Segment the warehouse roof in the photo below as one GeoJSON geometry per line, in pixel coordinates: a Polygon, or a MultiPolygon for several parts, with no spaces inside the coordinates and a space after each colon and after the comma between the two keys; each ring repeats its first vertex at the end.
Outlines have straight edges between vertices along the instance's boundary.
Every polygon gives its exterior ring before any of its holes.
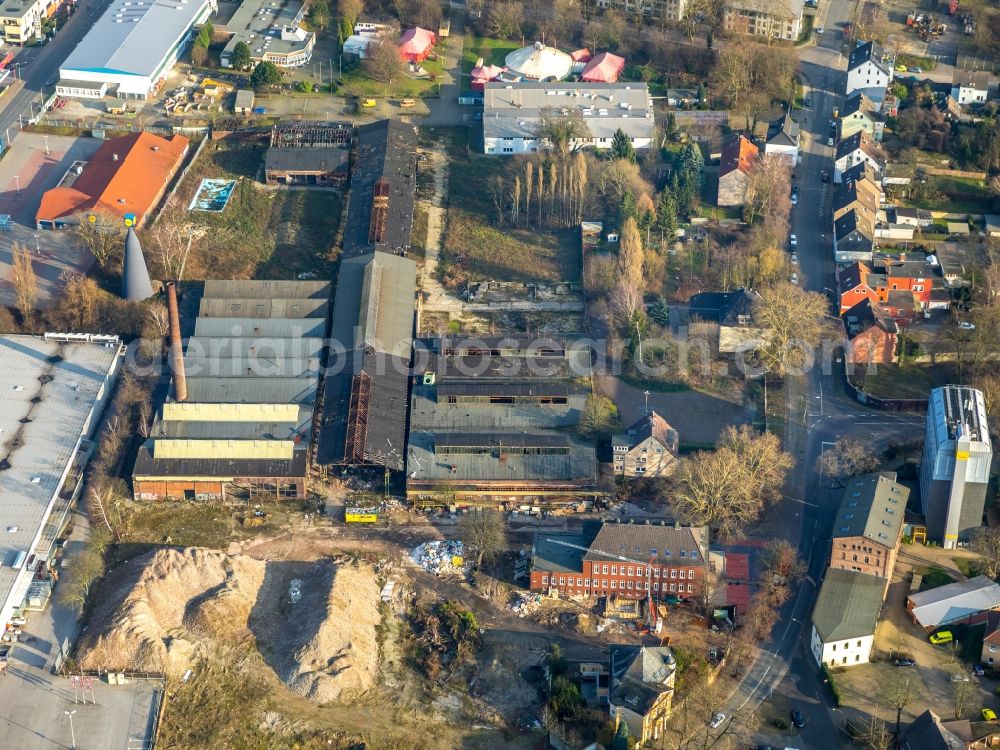
{"type": "Polygon", "coordinates": [[[147,480],[158,477],[169,478],[210,477],[219,480],[247,477],[271,478],[276,477],[302,477],[306,475],[308,450],[294,450],[292,459],[232,459],[228,458],[168,459],[153,457],[154,441],[148,439],[138,451],[133,472],[134,476],[147,480]]]}
{"type": "Polygon", "coordinates": [[[30,336],[6,335],[0,337],[0,431],[4,451],[0,459],[0,525],[5,531],[0,538],[0,603],[19,604],[8,599],[27,560],[21,560],[18,568],[11,567],[18,554],[24,552],[26,556],[53,542],[56,529],[49,527],[50,516],[59,510],[64,514],[68,507],[68,497],[57,498],[81,438],[96,424],[95,404],[108,393],[107,379],[115,367],[119,352],[118,338],[107,337],[99,343],[61,344],[53,340],[30,336]]]}
{"type": "Polygon", "coordinates": [[[923,628],[932,628],[962,619],[977,613],[1000,608],[1000,586],[987,576],[981,575],[970,579],[945,585],[908,596],[908,607],[916,620],[923,628]]]}
{"type": "Polygon", "coordinates": [[[262,366],[286,359],[301,360],[319,357],[325,343],[323,338],[280,338],[261,335],[242,337],[204,337],[194,336],[189,338],[185,350],[187,354],[195,356],[211,356],[219,358],[256,358],[262,366]]]}
{"type": "Polygon", "coordinates": [[[543,379],[527,381],[485,381],[477,379],[448,379],[436,386],[438,399],[449,396],[462,397],[568,397],[571,392],[569,384],[563,381],[543,379]]]}
{"type": "Polygon", "coordinates": [[[417,134],[416,127],[394,120],[385,120],[359,127],[354,143],[355,157],[351,177],[349,208],[344,227],[343,244],[345,256],[355,256],[374,249],[405,253],[410,246],[415,202],[417,134]],[[377,196],[381,205],[376,208],[377,196]]]}
{"type": "Polygon", "coordinates": [[[322,360],[318,357],[285,357],[276,359],[272,357],[267,358],[254,356],[246,357],[221,357],[184,355],[185,374],[189,377],[249,378],[253,377],[268,378],[315,378],[320,374],[322,360]]]}
{"type": "Polygon", "coordinates": [[[281,338],[308,337],[323,337],[325,333],[325,320],[310,318],[213,318],[204,317],[196,319],[194,335],[199,337],[244,336],[276,337],[281,338]]]}
{"type": "Polygon", "coordinates": [[[828,569],[822,584],[812,616],[812,622],[822,641],[826,643],[873,635],[883,599],[883,579],[860,572],[835,569],[828,569]]]}
{"type": "MultiPolygon", "coordinates": [[[[445,380],[429,386],[422,385],[418,378],[413,387],[410,415],[411,428],[426,430],[490,431],[500,424],[506,429],[533,428],[570,428],[578,424],[585,408],[587,395],[580,389],[574,388],[565,396],[566,403],[551,404],[526,401],[511,403],[459,400],[454,403],[448,402],[450,380],[445,380]]],[[[506,383],[495,381],[474,384],[475,389],[486,392],[511,395],[525,387],[538,393],[548,393],[550,386],[561,389],[571,387],[567,383],[556,380],[542,383],[538,381],[506,383]]]]}
{"type": "Polygon", "coordinates": [[[443,432],[435,434],[434,439],[435,449],[460,447],[475,448],[496,448],[501,451],[505,448],[569,448],[571,442],[569,436],[558,433],[523,432],[515,433],[507,433],[443,432]]]}
{"type": "Polygon", "coordinates": [[[834,523],[833,538],[844,537],[864,537],[888,547],[894,547],[903,523],[909,490],[896,482],[894,473],[882,474],[871,474],[850,479],[846,488],[834,523]]]}
{"type": "Polygon", "coordinates": [[[167,182],[181,164],[189,144],[187,137],[177,135],[164,138],[144,131],[106,140],[83,168],[82,172],[72,180],[46,191],[43,195],[36,213],[36,221],[51,221],[84,213],[101,213],[117,216],[134,213],[140,225],[148,212],[153,209],[167,182]]]}
{"type": "Polygon", "coordinates": [[[206,377],[187,377],[187,401],[209,403],[289,403],[310,404],[314,403],[317,385],[315,378],[277,377],[206,377]]]}
{"type": "Polygon", "coordinates": [[[292,147],[268,148],[265,157],[265,171],[271,171],[313,173],[347,172],[349,165],[349,150],[343,147],[335,146],[328,147],[292,147]]]}
{"type": "Polygon", "coordinates": [[[264,317],[283,318],[326,318],[329,303],[327,299],[294,297],[290,298],[279,297],[273,298],[247,297],[249,298],[203,298],[199,305],[199,316],[204,317],[236,318],[251,317],[260,318],[264,317]]]}
{"type": "Polygon", "coordinates": [[[145,2],[130,0],[113,0],[88,33],[69,55],[60,67],[61,77],[72,78],[72,71],[105,72],[154,78],[161,72],[160,65],[188,33],[192,25],[207,14],[209,0],[149,0],[145,2]]]}
{"type": "Polygon", "coordinates": [[[414,261],[388,253],[378,251],[345,260],[341,264],[334,309],[331,336],[332,346],[348,351],[361,347],[369,347],[377,351],[405,357],[408,361],[411,352],[416,284],[416,265],[414,261]]]}
{"type": "Polygon", "coordinates": [[[203,299],[213,298],[218,299],[261,299],[268,300],[276,298],[301,299],[314,299],[329,302],[332,285],[330,281],[255,280],[206,280],[204,284],[203,299]]]}
{"type": "Polygon", "coordinates": [[[632,138],[648,138],[652,135],[654,120],[652,101],[646,83],[555,83],[522,81],[517,83],[491,82],[485,84],[483,121],[484,137],[488,139],[509,137],[538,138],[543,115],[548,112],[568,114],[571,110],[580,113],[593,139],[611,139],[619,128],[632,138]]]}

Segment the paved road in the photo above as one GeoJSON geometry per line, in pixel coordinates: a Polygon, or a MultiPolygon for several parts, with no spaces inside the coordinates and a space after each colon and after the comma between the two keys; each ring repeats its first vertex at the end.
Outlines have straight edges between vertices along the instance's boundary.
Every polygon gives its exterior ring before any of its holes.
{"type": "Polygon", "coordinates": [[[12,137],[14,128],[19,126],[19,114],[25,123],[32,113],[38,114],[43,93],[52,94],[53,86],[45,86],[46,82],[58,78],[58,68],[91,27],[104,8],[110,4],[110,0],[82,0],[77,11],[72,15],[53,40],[42,46],[23,48],[15,57],[14,64],[20,64],[19,68],[21,80],[7,96],[0,100],[0,130],[6,142],[8,128],[12,137]]]}

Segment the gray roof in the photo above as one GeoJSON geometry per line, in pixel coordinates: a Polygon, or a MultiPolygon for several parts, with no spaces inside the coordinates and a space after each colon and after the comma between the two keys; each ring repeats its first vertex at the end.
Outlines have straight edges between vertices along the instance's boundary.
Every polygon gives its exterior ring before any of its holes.
{"type": "Polygon", "coordinates": [[[822,641],[826,643],[873,635],[882,604],[884,580],[878,577],[859,572],[835,569],[828,569],[819,593],[812,617],[813,624],[822,641]]]}
{"type": "Polygon", "coordinates": [[[641,715],[645,715],[660,695],[673,690],[676,662],[671,649],[666,646],[640,646],[612,644],[609,649],[609,663],[611,683],[609,698],[612,706],[621,706],[641,715]]]}
{"type": "Polygon", "coordinates": [[[892,69],[882,60],[884,53],[882,47],[872,40],[866,43],[857,45],[850,53],[848,63],[848,72],[868,62],[872,62],[882,69],[885,73],[890,73],[892,69]]]}
{"type": "MultiPolygon", "coordinates": [[[[519,432],[497,430],[488,437],[497,444],[497,449],[485,453],[465,454],[437,454],[434,449],[436,441],[447,440],[447,432],[410,431],[407,469],[412,486],[456,484],[486,486],[498,482],[529,483],[554,487],[575,488],[595,487],[597,479],[597,461],[593,446],[565,436],[567,453],[523,453],[499,451],[499,443],[511,444],[524,434],[519,432]]],[[[531,437],[537,441],[545,437],[551,437],[552,433],[534,433],[531,437]]]]}
{"type": "Polygon", "coordinates": [[[574,545],[578,547],[587,547],[594,537],[597,528],[586,529],[580,534],[560,533],[550,533],[540,532],[535,535],[532,550],[532,570],[552,572],[582,573],[583,551],[567,545],[574,545]]]}
{"type": "Polygon", "coordinates": [[[255,91],[248,89],[237,89],[234,106],[237,108],[244,108],[253,107],[255,100],[255,91]]]}
{"type": "Polygon", "coordinates": [[[393,254],[378,251],[342,261],[335,300],[331,337],[332,345],[347,350],[363,347],[372,347],[375,351],[409,358],[412,345],[416,283],[416,265],[414,261],[393,254]]]}
{"type": "Polygon", "coordinates": [[[307,450],[294,450],[292,459],[222,459],[216,458],[174,459],[154,458],[153,453],[156,441],[149,438],[138,450],[132,476],[139,478],[152,477],[169,477],[184,478],[194,476],[207,476],[225,478],[297,478],[307,476],[307,450]]]}
{"type": "Polygon", "coordinates": [[[286,378],[317,377],[321,369],[321,359],[317,357],[297,357],[267,358],[254,356],[246,357],[229,357],[197,356],[186,354],[184,358],[185,373],[188,377],[211,376],[228,378],[243,377],[279,377],[286,378]]]}
{"type": "Polygon", "coordinates": [[[267,317],[282,318],[326,318],[329,304],[327,299],[292,297],[293,298],[278,297],[272,298],[249,297],[245,298],[201,298],[198,313],[200,317],[237,318],[243,319],[248,317],[261,318],[267,317]]]}
{"type": "Polygon", "coordinates": [[[158,67],[174,47],[180,43],[197,19],[208,16],[209,0],[153,0],[143,3],[126,0],[114,0],[83,39],[69,55],[60,67],[61,78],[73,78],[72,71],[103,72],[155,77],[161,72],[158,67]]]}
{"type": "Polygon", "coordinates": [[[305,360],[320,357],[325,341],[321,338],[283,338],[253,335],[244,337],[207,337],[193,336],[188,339],[184,352],[190,356],[207,356],[219,358],[258,359],[263,368],[281,359],[305,360]]]}
{"type": "Polygon", "coordinates": [[[988,91],[989,87],[990,73],[986,70],[972,71],[974,70],[966,70],[956,67],[953,72],[953,83],[955,87],[963,87],[981,91],[988,91]]]}
{"type": "Polygon", "coordinates": [[[287,338],[308,337],[324,337],[326,324],[323,319],[309,318],[216,318],[200,317],[195,322],[195,337],[253,336],[287,338]]]}
{"type": "Polygon", "coordinates": [[[873,474],[852,478],[845,489],[839,510],[834,523],[833,538],[844,537],[864,537],[889,548],[894,547],[903,523],[909,493],[909,489],[895,481],[895,474],[873,474]]]}
{"type": "Polygon", "coordinates": [[[123,299],[133,302],[143,301],[153,296],[153,290],[140,242],[133,227],[129,226],[126,234],[123,264],[121,295],[123,299]]]}
{"type": "MultiPolygon", "coordinates": [[[[451,429],[468,431],[491,429],[499,425],[509,428],[558,428],[571,427],[579,423],[586,404],[586,393],[574,392],[567,395],[567,403],[546,405],[530,403],[501,404],[468,402],[448,403],[445,392],[450,381],[428,386],[422,385],[419,380],[414,384],[411,402],[410,419],[413,429],[432,430],[451,429]]],[[[511,390],[517,385],[534,387],[535,381],[510,384],[490,381],[475,384],[477,389],[481,388],[492,391],[511,390]]],[[[547,389],[543,380],[539,387],[544,393],[547,389]]],[[[565,383],[556,380],[555,385],[566,387],[565,383]]]]}
{"type": "MultiPolygon", "coordinates": [[[[299,409],[298,419],[293,422],[245,422],[164,420],[158,419],[149,433],[155,437],[159,436],[184,439],[260,439],[287,440],[296,436],[305,436],[309,434],[313,412],[311,407],[303,405],[299,409]]],[[[300,447],[305,448],[304,442],[300,447]]]]}
{"type": "Polygon", "coordinates": [[[943,726],[940,717],[935,713],[928,709],[918,717],[900,733],[900,744],[901,750],[966,750],[967,746],[962,740],[943,726]]]}
{"type": "Polygon", "coordinates": [[[772,126],[767,143],[772,144],[797,147],[799,143],[800,126],[792,117],[789,112],[772,126]]]}
{"type": "MultiPolygon", "coordinates": [[[[301,281],[285,280],[205,280],[202,299],[261,299],[268,300],[274,298],[317,299],[325,302],[329,300],[332,285],[330,281],[312,280],[301,281]]],[[[280,316],[260,316],[264,317],[282,317],[280,316]]]]}
{"type": "Polygon", "coordinates": [[[418,146],[417,128],[395,120],[384,120],[359,127],[354,142],[354,160],[351,176],[348,212],[344,225],[343,246],[345,258],[379,249],[391,252],[407,252],[410,246],[414,211],[416,183],[416,153],[418,146]],[[372,236],[372,214],[376,188],[381,179],[388,182],[388,205],[385,209],[384,234],[380,239],[372,236]]]}
{"type": "Polygon", "coordinates": [[[913,616],[922,627],[930,628],[956,621],[980,612],[1000,608],[1000,586],[987,576],[981,575],[967,580],[953,583],[910,595],[908,601],[913,616]]]}
{"type": "Polygon", "coordinates": [[[345,176],[349,169],[349,148],[339,146],[319,147],[277,147],[268,148],[265,157],[265,171],[274,171],[312,173],[318,172],[325,173],[343,172],[345,176]]]}
{"type": "Polygon", "coordinates": [[[244,0],[225,26],[226,32],[232,35],[221,54],[222,58],[229,58],[236,44],[241,41],[250,47],[251,58],[257,60],[262,59],[265,54],[276,55],[285,55],[303,51],[308,47],[315,35],[311,32],[304,32],[301,39],[283,37],[282,33],[283,27],[292,27],[299,30],[305,9],[304,4],[298,0],[283,0],[279,3],[274,0],[244,0]]]}
{"type": "Polygon", "coordinates": [[[690,527],[675,525],[632,524],[604,523],[586,556],[586,560],[615,560],[603,552],[643,561],[653,560],[656,564],[702,564],[706,562],[708,553],[707,530],[701,527],[690,527]]]}
{"type": "MultiPolygon", "coordinates": [[[[16,606],[21,605],[20,596],[10,597],[16,580],[27,567],[24,560],[18,570],[11,566],[18,553],[46,555],[55,538],[56,527],[68,511],[68,499],[60,498],[65,476],[80,440],[98,423],[100,399],[108,394],[107,378],[116,366],[119,350],[118,338],[107,336],[107,342],[64,344],[34,336],[5,335],[0,338],[0,430],[4,446],[0,474],[0,528],[5,529],[0,538],[0,603],[16,606]]],[[[5,622],[10,610],[4,607],[0,619],[5,622]]],[[[28,582],[22,579],[21,593],[28,582]]]]}
{"type": "Polygon", "coordinates": [[[612,138],[618,128],[632,138],[650,138],[654,127],[654,112],[647,85],[643,83],[558,83],[521,81],[517,83],[493,82],[485,84],[483,120],[484,138],[518,137],[523,138],[538,138],[542,116],[546,110],[559,112],[580,111],[593,139],[612,138]]]}
{"type": "Polygon", "coordinates": [[[225,403],[286,404],[290,403],[309,404],[314,402],[317,384],[315,378],[253,377],[187,377],[187,401],[197,403],[225,403]]]}

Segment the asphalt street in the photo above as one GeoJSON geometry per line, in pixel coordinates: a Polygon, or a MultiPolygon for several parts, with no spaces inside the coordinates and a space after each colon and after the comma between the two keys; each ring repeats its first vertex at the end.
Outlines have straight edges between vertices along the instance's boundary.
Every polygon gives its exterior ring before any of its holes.
{"type": "Polygon", "coordinates": [[[98,16],[109,4],[109,0],[83,0],[54,38],[44,45],[23,48],[16,54],[12,65],[16,70],[20,80],[0,102],[0,130],[6,144],[7,134],[15,138],[14,130],[34,114],[39,113],[43,95],[51,94],[55,86],[45,84],[58,78],[59,67],[91,27],[98,16]]]}

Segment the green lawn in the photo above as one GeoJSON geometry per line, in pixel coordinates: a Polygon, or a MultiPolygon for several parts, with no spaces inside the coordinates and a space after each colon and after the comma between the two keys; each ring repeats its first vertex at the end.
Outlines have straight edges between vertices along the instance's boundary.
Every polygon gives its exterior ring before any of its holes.
{"type": "Polygon", "coordinates": [[[463,51],[462,66],[462,73],[466,75],[474,68],[479,57],[483,57],[485,65],[491,64],[504,67],[506,56],[511,52],[521,47],[520,42],[468,35],[466,38],[463,51]]]}
{"type": "Polygon", "coordinates": [[[918,208],[955,213],[983,213],[992,212],[995,208],[995,200],[986,184],[981,180],[944,176],[928,176],[928,181],[934,191],[943,195],[944,199],[936,197],[913,199],[912,204],[918,208]]]}
{"type": "Polygon", "coordinates": [[[922,568],[917,571],[922,577],[920,591],[924,591],[940,587],[954,582],[954,578],[944,569],[937,567],[931,568],[922,568]]]}
{"type": "Polygon", "coordinates": [[[581,277],[579,232],[577,228],[559,229],[537,228],[526,226],[515,228],[495,222],[496,211],[490,188],[490,179],[500,175],[508,182],[514,181],[510,171],[516,162],[502,157],[482,155],[471,151],[467,130],[456,130],[444,135],[449,153],[448,216],[440,270],[443,282],[450,287],[459,287],[467,281],[489,279],[516,281],[579,281],[581,277]]]}
{"type": "Polygon", "coordinates": [[[950,365],[930,365],[926,366],[910,365],[878,365],[876,373],[866,374],[863,368],[858,368],[851,380],[855,385],[863,388],[865,392],[876,397],[908,399],[926,398],[931,389],[942,386],[955,381],[955,368],[950,365]]]}
{"type": "Polygon", "coordinates": [[[902,65],[908,67],[919,67],[924,73],[933,70],[936,66],[936,61],[932,58],[909,54],[902,53],[896,56],[896,66],[902,65]]]}
{"type": "Polygon", "coordinates": [[[428,78],[415,78],[405,75],[387,84],[375,80],[369,77],[362,66],[344,74],[341,80],[342,84],[338,90],[338,94],[366,97],[400,98],[413,98],[438,94],[443,71],[444,53],[439,51],[437,61],[425,60],[422,66],[429,74],[428,78]]]}

